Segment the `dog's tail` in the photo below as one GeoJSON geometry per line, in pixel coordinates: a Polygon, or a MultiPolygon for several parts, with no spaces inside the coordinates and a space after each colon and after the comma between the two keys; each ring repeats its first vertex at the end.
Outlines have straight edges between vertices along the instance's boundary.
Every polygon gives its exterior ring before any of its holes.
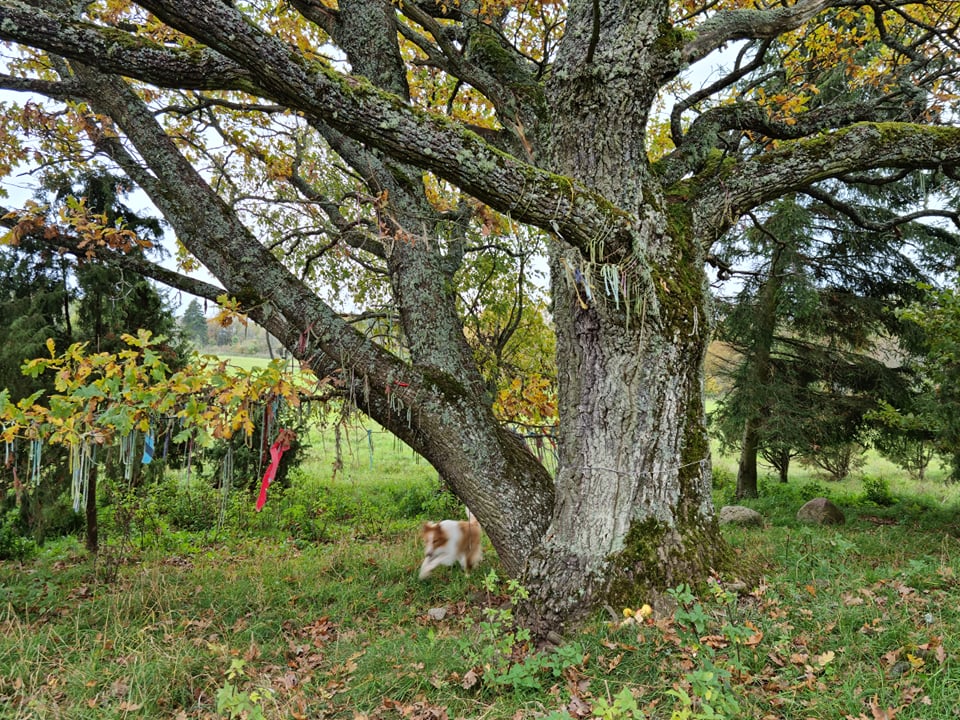
{"type": "Polygon", "coordinates": [[[482,549],[480,537],[482,532],[478,521],[469,508],[465,506],[466,514],[469,527],[467,534],[466,552],[467,552],[466,565],[465,569],[469,570],[476,566],[480,561],[482,556],[482,549]]]}

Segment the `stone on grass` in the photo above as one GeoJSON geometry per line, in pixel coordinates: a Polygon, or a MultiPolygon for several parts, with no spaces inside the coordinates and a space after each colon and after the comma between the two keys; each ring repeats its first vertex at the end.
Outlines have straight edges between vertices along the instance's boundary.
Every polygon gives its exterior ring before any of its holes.
{"type": "Polygon", "coordinates": [[[797,514],[797,519],[801,521],[817,524],[841,524],[845,523],[845,516],[841,510],[827,498],[819,497],[811,500],[801,507],[797,514]]]}
{"type": "Polygon", "coordinates": [[[754,526],[763,525],[764,519],[762,515],[753,509],[744,506],[734,505],[729,505],[721,507],[718,518],[720,524],[723,525],[729,524],[745,526],[754,526]]]}

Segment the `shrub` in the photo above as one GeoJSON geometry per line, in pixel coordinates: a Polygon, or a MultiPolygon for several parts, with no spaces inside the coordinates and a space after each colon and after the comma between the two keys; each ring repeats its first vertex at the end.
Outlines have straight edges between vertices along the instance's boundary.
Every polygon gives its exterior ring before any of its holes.
{"type": "Polygon", "coordinates": [[[19,561],[27,559],[35,553],[37,548],[34,540],[21,534],[22,526],[20,519],[20,513],[18,509],[14,508],[7,511],[0,522],[0,560],[14,560],[19,561]]]}
{"type": "Polygon", "coordinates": [[[435,487],[420,485],[412,485],[405,487],[396,487],[391,490],[391,504],[395,508],[399,518],[408,519],[417,519],[458,518],[464,515],[464,511],[461,503],[450,491],[441,487],[435,487]]]}
{"type": "Polygon", "coordinates": [[[800,498],[805,502],[818,497],[823,497],[830,498],[830,492],[828,488],[821,483],[814,481],[800,486],[799,491],[800,498]]]}
{"type": "Polygon", "coordinates": [[[714,501],[717,506],[728,504],[734,500],[736,489],[736,477],[734,473],[724,468],[717,467],[713,467],[712,472],[712,485],[714,501]]]}
{"type": "Polygon", "coordinates": [[[172,528],[191,531],[202,531],[216,528],[220,514],[221,494],[220,490],[209,485],[203,480],[195,479],[187,481],[175,476],[168,476],[154,491],[157,512],[162,515],[172,528]]]}
{"type": "Polygon", "coordinates": [[[886,479],[881,477],[865,476],[862,482],[864,491],[863,500],[882,506],[889,506],[895,504],[896,500],[890,491],[888,483],[886,479]]]}
{"type": "Polygon", "coordinates": [[[44,503],[39,510],[32,533],[35,539],[41,544],[48,538],[59,538],[78,533],[82,530],[85,524],[85,517],[82,510],[78,512],[74,512],[71,499],[69,493],[62,493],[51,502],[44,503]]]}
{"type": "Polygon", "coordinates": [[[821,447],[815,452],[801,458],[801,464],[818,467],[827,474],[828,479],[835,481],[841,481],[848,477],[850,473],[862,467],[866,461],[865,449],[860,443],[850,442],[821,447]]]}

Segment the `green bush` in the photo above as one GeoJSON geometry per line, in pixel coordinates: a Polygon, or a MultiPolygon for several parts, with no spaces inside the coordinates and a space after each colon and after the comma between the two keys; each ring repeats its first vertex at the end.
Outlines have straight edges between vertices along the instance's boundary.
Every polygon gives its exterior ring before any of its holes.
{"type": "Polygon", "coordinates": [[[22,535],[22,525],[19,511],[16,507],[7,511],[2,517],[0,524],[0,560],[13,560],[20,561],[28,558],[35,554],[37,546],[33,539],[22,535]]]}
{"type": "Polygon", "coordinates": [[[826,486],[819,482],[813,481],[800,486],[799,491],[800,499],[806,502],[815,498],[820,497],[830,498],[830,491],[826,486]]]}
{"type": "Polygon", "coordinates": [[[887,480],[881,477],[864,476],[862,483],[864,492],[863,497],[864,500],[882,506],[889,506],[896,503],[896,498],[891,494],[887,480]]]}
{"type": "Polygon", "coordinates": [[[731,504],[734,501],[736,492],[736,476],[732,471],[719,467],[713,467],[712,472],[712,487],[714,504],[719,507],[723,505],[731,504]]]}
{"type": "Polygon", "coordinates": [[[220,492],[215,488],[199,483],[178,486],[171,505],[165,508],[165,513],[172,526],[179,529],[197,531],[213,529],[216,525],[219,516],[220,500],[220,492]]]}
{"type": "Polygon", "coordinates": [[[390,489],[390,500],[399,519],[424,519],[459,518],[464,516],[464,510],[458,498],[449,491],[441,487],[434,487],[423,485],[411,485],[406,487],[400,486],[390,489]]]}
{"type": "Polygon", "coordinates": [[[712,486],[714,491],[724,490],[732,485],[735,486],[736,482],[736,477],[733,472],[725,468],[714,466],[712,469],[712,486]]]}
{"type": "Polygon", "coordinates": [[[80,533],[85,525],[85,517],[82,509],[78,512],[74,512],[70,492],[61,492],[57,496],[48,491],[37,497],[32,497],[29,502],[30,509],[24,512],[25,521],[23,525],[23,534],[29,534],[40,546],[48,539],[58,538],[80,533]]]}

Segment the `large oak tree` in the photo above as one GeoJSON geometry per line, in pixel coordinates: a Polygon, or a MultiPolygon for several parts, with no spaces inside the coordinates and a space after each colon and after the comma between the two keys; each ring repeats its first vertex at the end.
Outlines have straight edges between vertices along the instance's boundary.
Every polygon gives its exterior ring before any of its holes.
{"type": "MultiPolygon", "coordinates": [[[[702,367],[712,316],[706,274],[712,244],[749,212],[774,199],[813,188],[823,181],[876,182],[925,167],[955,175],[960,153],[960,130],[945,121],[955,109],[958,3],[832,0],[683,2],[660,0],[487,1],[290,0],[286,2],[1,0],[0,35],[15,51],[0,85],[62,102],[63,115],[29,103],[18,113],[31,124],[41,162],[94,151],[128,174],[150,197],[184,245],[255,319],[321,375],[336,375],[357,405],[429,460],[479,518],[509,572],[522,576],[535,599],[531,619],[546,629],[602,602],[701,577],[725,559],[710,498],[710,462],[704,422],[702,367]],[[498,223],[505,229],[537,228],[548,235],[559,391],[559,469],[552,479],[518,437],[499,424],[457,311],[457,274],[476,237],[498,223]],[[374,342],[341,317],[316,291],[300,245],[266,242],[279,226],[286,241],[316,236],[336,245],[340,264],[353,257],[385,275],[405,340],[403,355],[374,342]],[[681,73],[725,50],[728,62],[706,87],[686,90],[681,73]],[[817,85],[827,77],[846,91],[832,94],[817,85]],[[210,152],[211,142],[232,148],[230,158],[210,152]],[[344,177],[364,186],[346,193],[344,177]]],[[[141,264],[140,270],[202,296],[215,297],[217,289],[141,264]]],[[[23,152],[8,114],[7,153],[23,152]]]]}

